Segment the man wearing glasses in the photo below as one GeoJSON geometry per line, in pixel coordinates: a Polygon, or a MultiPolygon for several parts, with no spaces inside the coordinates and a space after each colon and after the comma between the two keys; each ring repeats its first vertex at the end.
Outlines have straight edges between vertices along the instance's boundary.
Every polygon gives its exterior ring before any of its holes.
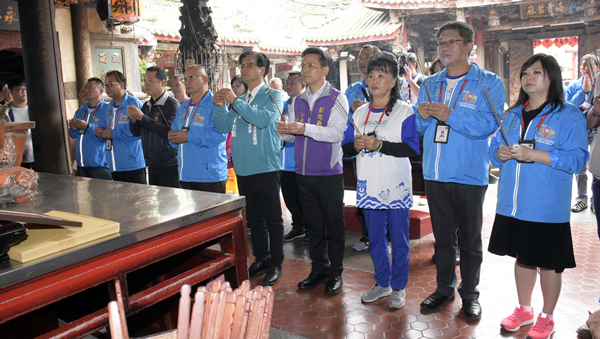
{"type": "Polygon", "coordinates": [[[135,136],[141,136],[142,146],[146,164],[148,168],[148,180],[150,185],[180,188],[177,172],[178,168],[176,156],[177,152],[169,143],[168,136],[171,125],[175,119],[176,113],[180,105],[176,99],[167,95],[166,88],[167,74],[165,70],[156,66],[147,69],[144,79],[144,88],[151,97],[143,106],[141,110],[132,104],[127,107],[127,114],[130,119],[130,131],[135,136]]]}
{"type": "Polygon", "coordinates": [[[478,288],[482,258],[482,242],[481,235],[483,202],[488,183],[489,160],[488,151],[488,139],[499,127],[493,112],[484,98],[482,86],[486,85],[494,102],[496,112],[502,112],[505,101],[504,87],[500,77],[480,68],[474,63],[469,63],[469,55],[474,46],[474,32],[470,25],[460,22],[450,22],[442,26],[437,33],[439,57],[446,69],[428,78],[422,84],[414,108],[418,133],[424,136],[423,168],[426,193],[428,200],[435,239],[435,259],[437,271],[437,289],[421,303],[421,309],[434,310],[455,299],[457,242],[457,235],[460,240],[460,266],[462,282],[458,288],[463,304],[463,311],[467,319],[477,319],[481,317],[478,288]]]}
{"type": "Polygon", "coordinates": [[[83,92],[83,97],[87,102],[76,111],[73,119],[69,120],[69,131],[70,137],[76,141],[76,151],[77,175],[83,177],[112,180],[111,174],[107,164],[106,157],[105,143],[103,139],[96,136],[94,131],[100,119],[101,113],[107,104],[102,98],[105,86],[102,80],[98,78],[89,78],[83,92]]]}
{"type": "Polygon", "coordinates": [[[128,94],[126,90],[126,78],[121,72],[114,70],[107,73],[105,80],[106,94],[113,99],[110,104],[106,105],[100,117],[98,125],[95,129],[95,135],[104,138],[106,143],[106,157],[113,180],[134,183],[147,184],[146,173],[146,166],[142,148],[140,136],[135,136],[131,133],[130,126],[130,120],[127,113],[128,106],[132,105],[139,109],[142,107],[142,103],[136,98],[128,94]]]}
{"type": "Polygon", "coordinates": [[[227,171],[227,158],[225,148],[226,135],[219,132],[213,122],[214,105],[212,92],[208,89],[208,78],[204,67],[195,65],[187,68],[184,77],[186,86],[191,98],[181,104],[178,109],[176,118],[168,135],[171,145],[178,149],[177,156],[179,179],[181,188],[218,193],[226,193],[227,171]]]}
{"type": "MultiPolygon", "coordinates": [[[[7,85],[13,99],[9,107],[7,114],[9,122],[21,122],[30,121],[27,100],[27,93],[25,81],[23,78],[17,76],[11,79],[7,85]]],[[[34,159],[31,130],[28,130],[28,132],[22,158],[21,166],[30,169],[34,169],[34,159]]]]}
{"type": "Polygon", "coordinates": [[[319,48],[308,48],[302,52],[302,76],[307,86],[307,90],[295,98],[289,106],[289,123],[281,122],[276,125],[282,140],[289,142],[295,141],[295,167],[300,201],[307,225],[310,242],[310,255],[312,262],[311,273],[307,278],[298,283],[298,288],[306,290],[313,289],[326,282],[325,293],[331,295],[338,294],[342,289],[343,256],[345,244],[345,229],[343,203],[344,189],[342,170],[342,152],[341,143],[347,123],[348,102],[344,94],[332,87],[326,79],[329,70],[330,58],[319,48]]]}
{"type": "MultiPolygon", "coordinates": [[[[361,49],[357,59],[357,63],[359,70],[364,78],[357,82],[352,84],[346,89],[345,94],[348,100],[348,104],[350,107],[350,116],[352,116],[353,112],[359,107],[367,103],[367,99],[364,94],[369,95],[369,91],[367,83],[368,77],[368,62],[371,56],[381,52],[378,47],[371,45],[364,45],[361,49]]],[[[361,238],[352,248],[354,251],[361,252],[369,249],[368,232],[366,228],[363,211],[361,208],[357,208],[357,216],[361,224],[362,234],[361,238]]],[[[348,121],[342,144],[343,145],[354,140],[354,129],[350,121],[348,121]]],[[[355,161],[355,157],[352,157],[352,161],[355,161]]]]}
{"type": "Polygon", "coordinates": [[[233,164],[237,177],[240,195],[246,196],[246,211],[247,223],[251,230],[252,250],[257,260],[248,268],[250,278],[266,273],[262,285],[273,285],[279,281],[282,275],[283,251],[283,224],[280,197],[280,140],[275,127],[281,116],[283,105],[281,92],[269,89],[264,82],[264,77],[269,69],[270,62],[265,54],[253,52],[243,52],[239,58],[242,79],[248,86],[247,93],[238,98],[231,89],[225,88],[215,93],[214,102],[217,106],[213,116],[215,124],[221,133],[231,133],[231,147],[233,164]],[[224,102],[230,103],[232,109],[228,110],[224,102]]]}

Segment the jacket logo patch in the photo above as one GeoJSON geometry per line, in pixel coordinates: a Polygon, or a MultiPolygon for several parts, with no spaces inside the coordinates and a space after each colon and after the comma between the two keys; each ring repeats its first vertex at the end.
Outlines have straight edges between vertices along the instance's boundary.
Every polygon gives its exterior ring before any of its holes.
{"type": "Polygon", "coordinates": [[[535,140],[538,142],[548,145],[552,145],[554,144],[554,140],[553,139],[555,135],[556,130],[555,132],[550,126],[543,124],[537,132],[535,136],[535,140]]]}
{"type": "Polygon", "coordinates": [[[469,109],[474,109],[476,108],[477,100],[477,96],[472,92],[470,92],[466,91],[463,95],[462,100],[459,105],[459,106],[464,107],[471,108],[469,109]]]}
{"type": "Polygon", "coordinates": [[[97,117],[93,117],[92,120],[93,123],[96,124],[99,122],[99,118],[97,117]]]}
{"type": "Polygon", "coordinates": [[[120,117],[120,120],[124,121],[128,119],[128,117],[125,113],[123,116],[123,113],[120,117]]]}
{"type": "Polygon", "coordinates": [[[198,122],[203,122],[205,120],[204,116],[200,114],[201,115],[196,116],[195,119],[198,122]]]}

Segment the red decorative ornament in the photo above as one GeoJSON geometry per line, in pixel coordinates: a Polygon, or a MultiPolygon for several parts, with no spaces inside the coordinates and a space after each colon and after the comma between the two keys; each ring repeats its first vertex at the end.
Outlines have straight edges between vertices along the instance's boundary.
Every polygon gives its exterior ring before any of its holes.
{"type": "Polygon", "coordinates": [[[534,43],[534,48],[536,48],[540,46],[541,44],[542,46],[542,41],[540,40],[536,40],[534,43]]]}
{"type": "Polygon", "coordinates": [[[546,48],[550,48],[553,44],[553,40],[549,39],[546,39],[542,40],[542,45],[546,48]]]}
{"type": "Polygon", "coordinates": [[[560,48],[560,47],[564,46],[564,42],[562,38],[556,38],[553,43],[556,47],[560,48]]]}
{"type": "Polygon", "coordinates": [[[578,37],[568,37],[570,38],[565,38],[567,44],[571,47],[575,47],[578,43],[578,37]]]}
{"type": "Polygon", "coordinates": [[[125,25],[131,25],[134,23],[139,21],[141,16],[141,4],[139,0],[112,0],[112,10],[114,19],[115,19],[125,25]]]}

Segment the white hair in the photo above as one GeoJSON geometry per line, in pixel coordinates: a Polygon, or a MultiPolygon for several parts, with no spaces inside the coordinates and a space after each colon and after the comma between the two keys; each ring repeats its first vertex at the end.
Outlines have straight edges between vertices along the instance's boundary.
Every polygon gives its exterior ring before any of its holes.
{"type": "Polygon", "coordinates": [[[270,80],[270,84],[275,82],[279,84],[277,85],[283,86],[282,80],[280,78],[276,77],[275,77],[270,80]]]}

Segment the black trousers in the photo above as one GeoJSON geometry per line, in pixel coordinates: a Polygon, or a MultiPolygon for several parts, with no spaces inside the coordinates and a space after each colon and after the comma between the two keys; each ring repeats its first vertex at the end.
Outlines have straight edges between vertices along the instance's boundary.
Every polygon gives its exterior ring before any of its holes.
{"type": "Polygon", "coordinates": [[[343,175],[325,176],[306,176],[297,174],[298,191],[307,226],[310,243],[310,255],[312,262],[312,273],[326,273],[332,277],[341,275],[343,271],[343,259],[345,244],[345,227],[343,203],[344,192],[343,175]]]}
{"type": "Polygon", "coordinates": [[[300,232],[305,228],[304,217],[301,206],[299,198],[296,177],[296,173],[289,171],[281,171],[281,189],[284,200],[286,205],[292,216],[292,226],[294,231],[300,232]]]}
{"type": "Polygon", "coordinates": [[[425,190],[428,201],[434,236],[436,241],[435,248],[435,260],[437,271],[437,287],[436,292],[445,296],[453,295],[457,281],[456,272],[456,261],[458,241],[460,237],[460,262],[461,282],[458,289],[461,299],[479,299],[478,285],[480,280],[480,271],[482,260],[482,240],[481,235],[483,215],[483,203],[487,186],[480,186],[431,181],[425,180],[425,190]]]}
{"type": "Polygon", "coordinates": [[[280,173],[277,171],[247,176],[243,176],[237,175],[239,194],[246,197],[246,214],[247,224],[251,229],[252,250],[257,260],[273,266],[281,266],[284,260],[283,245],[283,225],[281,205],[279,193],[280,191],[280,173]]]}
{"type": "Polygon", "coordinates": [[[119,171],[111,172],[111,175],[114,181],[120,181],[134,183],[143,184],[147,184],[146,172],[146,168],[136,169],[138,170],[126,171],[119,171]]]}
{"type": "Polygon", "coordinates": [[[182,188],[192,190],[226,194],[226,186],[227,180],[219,182],[211,182],[207,183],[201,182],[182,182],[184,181],[179,182],[182,188]]]}
{"type": "Polygon", "coordinates": [[[180,188],[178,176],[178,167],[176,164],[175,166],[163,167],[148,167],[148,180],[150,185],[162,186],[167,187],[180,188]]]}
{"type": "Polygon", "coordinates": [[[108,180],[112,180],[112,177],[109,168],[105,167],[79,167],[78,165],[77,172],[77,176],[85,177],[90,178],[103,179],[108,180]]]}

